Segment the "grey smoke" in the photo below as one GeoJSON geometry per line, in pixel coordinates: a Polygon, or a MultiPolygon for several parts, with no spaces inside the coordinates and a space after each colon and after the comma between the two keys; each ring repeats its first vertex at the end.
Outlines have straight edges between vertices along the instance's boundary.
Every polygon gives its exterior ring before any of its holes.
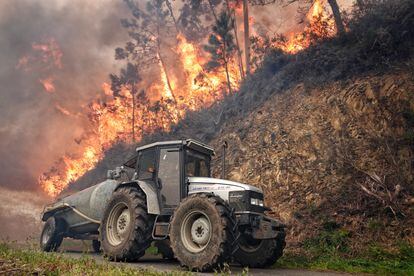
{"type": "Polygon", "coordinates": [[[74,113],[83,112],[83,106],[102,93],[101,86],[104,81],[108,81],[107,75],[111,72],[117,71],[120,64],[113,59],[114,48],[124,43],[126,36],[119,23],[120,18],[127,16],[129,12],[121,0],[90,1],[76,0],[46,0],[40,1],[22,0],[0,1],[0,170],[0,185],[8,188],[38,190],[37,179],[42,172],[46,171],[66,152],[75,152],[80,146],[74,141],[84,133],[87,120],[82,116],[75,117],[65,116],[55,108],[57,104],[74,113]],[[32,42],[40,42],[51,37],[55,38],[63,53],[62,61],[63,69],[54,68],[53,72],[43,72],[36,67],[28,73],[15,67],[22,56],[31,52],[32,42]],[[52,94],[46,94],[38,80],[48,73],[54,73],[56,92],[52,94]]]}

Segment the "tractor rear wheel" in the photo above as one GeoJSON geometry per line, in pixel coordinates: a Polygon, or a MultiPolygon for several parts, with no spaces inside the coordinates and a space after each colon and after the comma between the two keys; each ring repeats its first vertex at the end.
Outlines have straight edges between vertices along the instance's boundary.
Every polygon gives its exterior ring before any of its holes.
{"type": "Polygon", "coordinates": [[[154,221],[153,217],[147,213],[146,197],[144,193],[136,187],[121,187],[113,193],[112,199],[109,202],[104,213],[103,220],[100,229],[100,235],[101,245],[104,253],[110,260],[121,261],[130,261],[137,260],[145,254],[145,250],[150,246],[152,239],[152,229],[154,221]]]}
{"type": "Polygon", "coordinates": [[[254,239],[247,235],[242,235],[238,242],[238,248],[234,255],[235,261],[239,263],[244,267],[257,268],[263,268],[268,267],[274,264],[283,254],[283,250],[285,246],[285,233],[281,231],[276,238],[272,239],[266,239],[262,240],[254,239]]]}
{"type": "Polygon", "coordinates": [[[61,244],[63,240],[63,227],[62,223],[57,220],[52,216],[52,217],[48,218],[43,228],[40,239],[40,246],[42,250],[46,252],[57,251],[61,244]]]}
{"type": "Polygon", "coordinates": [[[210,271],[214,269],[220,269],[230,258],[235,245],[235,238],[236,224],[235,219],[228,205],[220,197],[204,194],[189,195],[185,200],[183,200],[174,213],[171,222],[170,237],[172,249],[176,258],[180,261],[181,265],[185,266],[192,270],[201,271],[210,271]]]}

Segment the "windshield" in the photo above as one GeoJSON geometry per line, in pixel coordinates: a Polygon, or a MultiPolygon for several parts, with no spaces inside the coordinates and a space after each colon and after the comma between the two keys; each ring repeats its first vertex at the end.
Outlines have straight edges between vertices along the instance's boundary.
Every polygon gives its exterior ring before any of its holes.
{"type": "Polygon", "coordinates": [[[193,150],[189,149],[186,150],[185,167],[186,177],[210,177],[210,156],[202,154],[193,150]]]}

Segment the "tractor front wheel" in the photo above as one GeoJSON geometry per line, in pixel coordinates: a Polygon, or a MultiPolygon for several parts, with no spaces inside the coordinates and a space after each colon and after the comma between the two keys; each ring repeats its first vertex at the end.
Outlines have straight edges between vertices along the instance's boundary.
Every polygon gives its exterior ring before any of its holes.
{"type": "Polygon", "coordinates": [[[184,199],[174,213],[171,222],[170,236],[171,244],[174,254],[181,264],[192,270],[201,271],[208,271],[222,268],[225,262],[229,261],[235,245],[235,220],[229,207],[220,197],[204,194],[191,195],[184,199]]]}

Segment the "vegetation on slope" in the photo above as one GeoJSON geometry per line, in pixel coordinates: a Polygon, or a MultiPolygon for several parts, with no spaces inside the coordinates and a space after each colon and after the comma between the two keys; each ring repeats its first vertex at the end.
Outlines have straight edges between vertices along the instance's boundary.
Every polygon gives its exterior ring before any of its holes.
{"type": "MultiPolygon", "coordinates": [[[[407,0],[389,1],[372,1],[362,10],[356,10],[347,24],[349,30],[344,36],[315,42],[310,48],[293,56],[270,48],[262,66],[242,84],[240,91],[210,109],[191,113],[168,133],[159,133],[145,138],[141,143],[174,138],[193,137],[212,144],[219,150],[224,140],[232,142],[228,151],[228,178],[254,184],[265,189],[267,204],[289,225],[287,254],[281,263],[285,265],[298,265],[293,259],[298,257],[307,267],[337,269],[351,271],[388,273],[394,270],[410,271],[409,261],[404,256],[408,251],[396,243],[414,244],[414,197],[413,174],[414,84],[414,2],[407,0]],[[347,233],[342,241],[347,251],[327,251],[317,255],[308,243],[324,237],[329,228],[335,233],[347,233]],[[384,247],[375,256],[370,249],[384,247]],[[390,259],[380,259],[391,254],[390,259]]],[[[117,145],[96,170],[90,173],[72,187],[85,187],[105,176],[104,170],[120,164],[120,159],[133,152],[133,147],[117,145]]],[[[216,162],[215,176],[219,176],[221,162],[216,162]]]]}
{"type": "Polygon", "coordinates": [[[275,265],[275,267],[292,268],[303,268],[317,270],[330,270],[347,272],[352,273],[370,273],[380,275],[414,275],[414,248],[406,243],[397,244],[394,249],[388,249],[378,245],[372,244],[365,249],[356,256],[350,257],[345,256],[350,250],[346,241],[350,233],[344,231],[323,231],[320,235],[306,241],[305,246],[307,253],[299,255],[291,252],[286,253],[275,265]]]}

